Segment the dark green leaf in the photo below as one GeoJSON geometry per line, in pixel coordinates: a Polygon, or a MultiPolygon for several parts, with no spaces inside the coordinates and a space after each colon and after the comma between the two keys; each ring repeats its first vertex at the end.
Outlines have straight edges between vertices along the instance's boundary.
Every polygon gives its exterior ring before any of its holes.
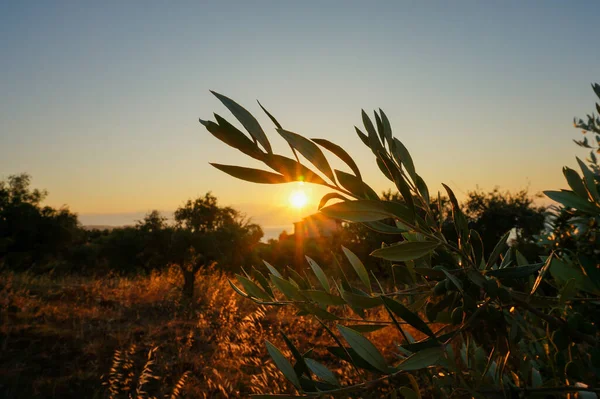
{"type": "Polygon", "coordinates": [[[364,295],[360,295],[347,291],[342,291],[341,296],[344,300],[347,303],[354,308],[367,309],[379,306],[382,304],[381,297],[373,297],[364,295]]]}
{"type": "Polygon", "coordinates": [[[384,373],[388,373],[388,367],[385,360],[377,348],[366,338],[360,333],[342,325],[337,324],[337,327],[344,338],[360,357],[379,370],[384,373]]]}
{"type": "Polygon", "coordinates": [[[363,133],[360,129],[355,126],[355,130],[357,134],[363,143],[368,147],[370,147],[369,140],[368,136],[363,133]]]}
{"type": "Polygon", "coordinates": [[[218,93],[211,91],[230,111],[238,120],[250,134],[254,138],[263,146],[268,153],[273,153],[269,142],[262,128],[253,115],[240,105],[231,99],[218,93]]]}
{"type": "Polygon", "coordinates": [[[430,202],[430,197],[428,188],[424,180],[418,175],[416,175],[416,179],[415,183],[418,190],[420,194],[428,205],[430,202]]]}
{"type": "Polygon", "coordinates": [[[281,125],[269,111],[267,111],[265,107],[257,100],[258,103],[261,108],[267,115],[277,128],[282,129],[282,127],[281,125]]]}
{"type": "Polygon", "coordinates": [[[351,251],[345,247],[341,246],[343,251],[350,263],[353,268],[367,289],[369,293],[372,291],[371,288],[370,279],[365,267],[361,260],[351,251]]]}
{"type": "Polygon", "coordinates": [[[396,315],[416,329],[428,335],[428,336],[435,337],[435,335],[426,323],[416,314],[412,312],[407,308],[403,305],[394,299],[382,296],[382,299],[386,307],[396,315]]]}
{"type": "Polygon", "coordinates": [[[285,357],[278,348],[268,341],[266,341],[266,346],[269,353],[275,364],[288,380],[294,384],[298,388],[300,388],[300,382],[298,377],[295,372],[293,367],[289,361],[285,357]]]}
{"type": "MultiPolygon", "coordinates": [[[[584,177],[585,185],[590,195],[590,197],[598,203],[600,203],[600,195],[597,188],[593,172],[577,157],[577,161],[582,171],[584,177]]],[[[599,138],[600,136],[595,136],[599,138]]]]}
{"type": "Polygon", "coordinates": [[[475,264],[477,268],[484,266],[483,260],[484,252],[484,247],[483,242],[479,234],[476,230],[471,229],[469,235],[469,242],[471,246],[473,254],[473,259],[475,264]]]}
{"type": "Polygon", "coordinates": [[[394,157],[399,164],[402,164],[407,171],[413,182],[416,182],[416,174],[415,169],[412,158],[411,158],[410,154],[406,148],[398,139],[394,138],[394,149],[393,153],[394,157]]]}
{"type": "Polygon", "coordinates": [[[354,173],[356,177],[362,180],[359,168],[358,167],[350,155],[341,147],[325,139],[313,138],[312,141],[318,144],[328,150],[334,154],[349,166],[354,173]]]}
{"type": "Polygon", "coordinates": [[[337,193],[329,193],[325,195],[324,195],[320,201],[318,207],[319,210],[324,207],[327,203],[329,201],[332,199],[339,199],[345,201],[349,201],[349,199],[337,193]]]}
{"type": "Polygon", "coordinates": [[[265,292],[255,283],[249,279],[236,273],[236,278],[250,296],[261,299],[269,302],[272,298],[265,292]]]}
{"type": "Polygon", "coordinates": [[[289,349],[296,360],[296,365],[295,370],[300,371],[297,375],[304,373],[308,376],[310,376],[310,372],[306,364],[302,355],[289,338],[281,331],[280,332],[283,339],[289,349]]]}
{"type": "Polygon", "coordinates": [[[570,191],[544,191],[544,194],[553,200],[559,203],[568,208],[572,208],[586,212],[593,213],[597,213],[600,209],[589,202],[585,199],[580,197],[574,193],[570,191]]]}
{"type": "Polygon", "coordinates": [[[305,166],[293,159],[275,154],[266,154],[264,157],[264,161],[269,167],[285,176],[287,181],[299,181],[325,185],[326,183],[321,177],[305,166]]]}
{"type": "Polygon", "coordinates": [[[323,291],[317,290],[305,290],[301,292],[311,300],[317,303],[322,306],[332,305],[337,306],[345,305],[346,303],[342,298],[323,291]]]}
{"type": "Polygon", "coordinates": [[[441,267],[440,269],[452,283],[461,293],[462,295],[463,291],[463,287],[461,282],[457,277],[446,270],[445,268],[441,267]]]}
{"type": "Polygon", "coordinates": [[[254,267],[252,272],[254,279],[256,279],[265,292],[271,297],[274,298],[274,296],[271,288],[266,278],[260,271],[255,268],[254,267]]]}
{"type": "Polygon", "coordinates": [[[348,327],[352,329],[361,333],[368,333],[372,332],[377,331],[386,327],[388,326],[385,324],[358,324],[356,325],[348,325],[348,327]]]}
{"type": "Polygon", "coordinates": [[[293,300],[297,300],[301,301],[305,299],[301,294],[298,288],[288,281],[276,276],[272,274],[270,278],[273,283],[277,288],[280,291],[288,298],[293,300]]]}
{"type": "Polygon", "coordinates": [[[323,208],[319,210],[327,216],[338,219],[341,219],[353,222],[372,222],[392,218],[397,218],[404,222],[412,223],[410,213],[406,207],[402,204],[394,202],[363,200],[348,201],[337,203],[323,208]]]}
{"type": "Polygon", "coordinates": [[[383,126],[384,136],[387,142],[389,147],[392,148],[393,142],[393,138],[391,125],[389,120],[383,110],[379,109],[383,126]]]}
{"type": "Polygon", "coordinates": [[[251,140],[244,134],[217,114],[215,116],[219,124],[209,121],[200,120],[200,121],[212,135],[228,145],[256,159],[261,159],[264,154],[252,140],[251,140]]]}
{"type": "Polygon", "coordinates": [[[375,110],[374,114],[376,122],[377,132],[378,130],[379,137],[384,146],[385,146],[385,140],[383,124],[381,118],[375,110]]]}
{"type": "Polygon", "coordinates": [[[229,278],[228,281],[233,290],[238,294],[246,298],[249,298],[249,295],[240,290],[229,278]]]}
{"type": "Polygon", "coordinates": [[[255,183],[268,184],[280,184],[290,182],[284,176],[266,171],[257,169],[229,165],[225,165],[213,163],[209,163],[214,167],[230,175],[239,179],[255,183]]]}
{"type": "Polygon", "coordinates": [[[505,279],[524,278],[528,277],[533,274],[539,270],[543,267],[544,263],[539,263],[530,265],[518,267],[509,267],[501,269],[494,270],[490,270],[486,271],[485,275],[496,277],[500,279],[505,279]]]}
{"type": "Polygon", "coordinates": [[[496,261],[502,252],[504,252],[505,248],[506,248],[507,244],[506,242],[510,234],[510,231],[507,231],[498,242],[495,247],[492,253],[488,259],[485,269],[490,269],[496,262],[496,261]]]}
{"type": "Polygon", "coordinates": [[[341,186],[357,196],[364,199],[378,200],[379,198],[376,192],[359,178],[353,175],[339,170],[335,170],[335,174],[341,186]]]}
{"type": "Polygon", "coordinates": [[[574,170],[565,166],[563,169],[563,173],[570,187],[573,191],[576,194],[580,197],[585,199],[588,198],[588,191],[581,178],[578,173],[574,170]]]}
{"type": "Polygon", "coordinates": [[[318,280],[321,285],[326,292],[330,292],[330,286],[327,278],[325,274],[321,268],[314,260],[307,256],[305,256],[310,266],[318,280]]]}
{"type": "Polygon", "coordinates": [[[443,355],[443,350],[439,345],[438,347],[430,348],[422,350],[412,355],[406,359],[396,366],[397,370],[409,371],[418,370],[432,366],[437,364],[437,363],[443,355]]]}
{"type": "Polygon", "coordinates": [[[310,358],[306,358],[305,361],[309,369],[320,379],[334,385],[339,386],[339,382],[335,376],[327,367],[320,363],[310,358]]]}
{"type": "Polygon", "coordinates": [[[468,224],[464,215],[452,190],[446,185],[442,183],[448,194],[452,207],[453,215],[453,219],[458,236],[461,241],[467,239],[469,232],[468,224]]]}
{"type": "Polygon", "coordinates": [[[280,278],[283,278],[283,276],[277,271],[278,270],[266,261],[263,260],[263,262],[266,266],[270,272],[272,274],[280,278]]]}
{"type": "Polygon", "coordinates": [[[393,261],[407,261],[420,258],[432,252],[439,244],[438,242],[430,241],[413,242],[406,241],[392,245],[374,251],[369,255],[393,261]]]}
{"type": "Polygon", "coordinates": [[[281,129],[277,129],[281,136],[294,148],[323,173],[332,181],[336,181],[332,170],[326,158],[317,145],[308,139],[296,133],[281,129]]]}
{"type": "Polygon", "coordinates": [[[354,365],[359,368],[378,373],[381,373],[381,371],[374,367],[356,353],[355,349],[348,347],[332,346],[327,348],[327,350],[336,357],[341,359],[354,365]]]}

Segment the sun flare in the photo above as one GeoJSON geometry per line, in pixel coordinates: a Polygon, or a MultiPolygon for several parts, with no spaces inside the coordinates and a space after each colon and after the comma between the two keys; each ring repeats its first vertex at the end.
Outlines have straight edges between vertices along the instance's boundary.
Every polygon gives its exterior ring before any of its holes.
{"type": "Polygon", "coordinates": [[[293,192],[292,192],[289,198],[290,205],[294,208],[299,209],[303,208],[307,203],[308,202],[308,198],[305,192],[301,190],[297,190],[293,192]]]}

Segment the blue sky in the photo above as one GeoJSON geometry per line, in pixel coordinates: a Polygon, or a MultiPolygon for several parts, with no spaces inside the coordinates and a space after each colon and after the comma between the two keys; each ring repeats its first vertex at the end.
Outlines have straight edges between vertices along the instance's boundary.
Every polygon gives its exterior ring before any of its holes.
{"type": "MultiPolygon", "coordinates": [[[[259,99],[288,129],[313,137],[324,137],[342,145],[355,156],[368,182],[379,191],[390,187],[353,131],[353,125],[360,125],[360,109],[383,108],[390,117],[395,135],[410,149],[418,170],[434,190],[444,181],[460,193],[476,188],[528,189],[533,192],[564,187],[561,166],[575,164],[575,155],[585,156],[570,140],[581,135],[572,126],[572,118],[592,111],[595,98],[589,84],[600,80],[596,30],[589,16],[600,15],[600,2],[528,1],[485,2],[475,1],[437,2],[281,1],[229,2],[0,2],[0,177],[22,172],[31,173],[35,187],[48,188],[50,205],[68,204],[86,222],[126,223],[132,216],[153,209],[172,210],[188,199],[210,190],[225,204],[237,206],[264,225],[287,225],[300,215],[287,210],[287,198],[296,185],[264,186],[237,181],[210,167],[209,162],[254,165],[206,133],[197,117],[212,118],[212,113],[229,114],[209,92],[211,88],[235,99],[257,115],[279,150],[287,151],[254,100],[259,99]]],[[[311,189],[312,211],[322,191],[311,189]]]]}

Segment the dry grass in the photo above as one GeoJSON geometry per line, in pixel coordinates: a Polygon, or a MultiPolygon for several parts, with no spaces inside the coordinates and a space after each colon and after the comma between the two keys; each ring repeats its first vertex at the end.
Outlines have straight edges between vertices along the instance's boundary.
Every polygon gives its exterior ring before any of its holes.
{"type": "MultiPolygon", "coordinates": [[[[61,280],[8,273],[0,274],[0,396],[8,398],[36,397],[61,398],[216,398],[245,397],[252,393],[289,391],[290,386],[269,359],[264,344],[265,338],[285,349],[278,331],[284,331],[303,351],[316,347],[314,357],[330,365],[343,383],[355,382],[356,376],[352,369],[333,361],[324,348],[334,343],[321,326],[310,317],[296,317],[294,308],[265,309],[236,295],[227,283],[226,276],[216,270],[205,271],[199,276],[195,302],[190,305],[180,304],[180,277],[175,269],[148,277],[128,278],[109,277],[101,279],[66,278],[61,280]]],[[[394,344],[400,337],[391,327],[371,333],[391,358],[394,344]]]]}

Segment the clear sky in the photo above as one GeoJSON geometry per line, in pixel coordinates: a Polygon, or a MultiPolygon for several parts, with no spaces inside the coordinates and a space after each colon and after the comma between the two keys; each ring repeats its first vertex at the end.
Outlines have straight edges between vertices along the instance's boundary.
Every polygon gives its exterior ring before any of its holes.
{"type": "MultiPolygon", "coordinates": [[[[0,177],[27,171],[33,176],[34,186],[49,189],[49,205],[67,204],[87,223],[123,224],[151,209],[172,210],[188,199],[212,190],[224,205],[235,205],[264,225],[287,225],[300,214],[287,211],[288,197],[296,185],[272,186],[256,185],[235,180],[212,168],[207,162],[253,165],[205,131],[197,117],[212,118],[212,112],[229,115],[208,89],[227,94],[255,113],[280,151],[287,149],[255,102],[258,98],[289,130],[338,142],[355,156],[368,182],[379,191],[390,187],[353,131],[353,125],[360,125],[360,109],[383,108],[391,119],[393,131],[410,149],[419,172],[435,191],[443,181],[460,193],[477,187],[511,189],[529,187],[531,192],[563,187],[562,165],[574,165],[574,155],[586,156],[570,141],[580,135],[572,126],[572,118],[592,111],[594,98],[589,84],[600,80],[600,54],[597,50],[598,31],[593,18],[600,14],[599,1],[428,1],[245,1],[241,2],[89,1],[28,2],[0,0],[0,177]]],[[[314,211],[321,191],[312,191],[309,210],[314,211]]]]}

